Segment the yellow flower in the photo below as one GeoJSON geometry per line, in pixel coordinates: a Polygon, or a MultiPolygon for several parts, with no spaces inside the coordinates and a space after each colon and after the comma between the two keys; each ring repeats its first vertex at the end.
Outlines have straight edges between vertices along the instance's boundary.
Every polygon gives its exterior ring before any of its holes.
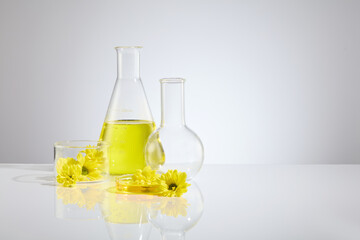
{"type": "Polygon", "coordinates": [[[94,161],[101,165],[105,162],[104,152],[94,148],[96,147],[90,145],[86,147],[87,149],[79,152],[81,153],[85,153],[85,160],[88,161],[94,161]]]}
{"type": "Polygon", "coordinates": [[[79,179],[81,175],[81,167],[75,159],[71,158],[59,158],[56,165],[57,175],[57,182],[61,184],[65,187],[69,187],[75,184],[79,179]]]}
{"type": "Polygon", "coordinates": [[[163,215],[175,217],[175,218],[179,216],[180,215],[186,217],[187,213],[187,208],[190,204],[188,203],[187,199],[180,197],[179,198],[175,197],[170,197],[172,198],[161,198],[160,202],[158,203],[160,204],[153,208],[156,210],[160,210],[163,215]]]}
{"type": "Polygon", "coordinates": [[[57,182],[62,184],[63,186],[68,187],[73,185],[80,181],[94,181],[98,180],[102,178],[102,172],[101,168],[104,164],[104,155],[102,151],[95,149],[88,149],[94,147],[90,146],[87,146],[87,149],[79,152],[76,160],[72,158],[59,158],[56,165],[57,173],[57,182]]]}
{"type": "Polygon", "coordinates": [[[168,170],[168,172],[162,175],[156,174],[156,171],[151,169],[148,165],[142,170],[138,169],[135,174],[133,174],[131,178],[127,177],[120,177],[115,179],[116,185],[115,191],[125,193],[136,193],[149,194],[167,197],[180,197],[183,193],[187,192],[187,187],[191,185],[185,182],[187,176],[185,172],[179,172],[176,170],[168,170]]]}
{"type": "Polygon", "coordinates": [[[160,179],[161,181],[162,191],[160,195],[162,196],[169,197],[178,197],[182,196],[182,194],[187,192],[187,187],[191,185],[187,183],[186,182],[186,178],[187,176],[185,172],[179,172],[176,170],[168,170],[168,172],[164,174],[162,174],[160,179]]]}
{"type": "Polygon", "coordinates": [[[159,174],[156,174],[156,171],[151,169],[149,166],[146,166],[143,170],[137,169],[135,174],[132,177],[132,179],[133,183],[141,185],[150,185],[157,184],[159,180],[160,176],[159,174]]]}
{"type": "Polygon", "coordinates": [[[99,162],[95,159],[88,157],[88,155],[83,156],[82,151],[80,152],[79,152],[77,156],[77,160],[81,166],[81,175],[79,179],[81,181],[93,181],[101,179],[102,175],[101,176],[101,171],[99,167],[99,162]]]}

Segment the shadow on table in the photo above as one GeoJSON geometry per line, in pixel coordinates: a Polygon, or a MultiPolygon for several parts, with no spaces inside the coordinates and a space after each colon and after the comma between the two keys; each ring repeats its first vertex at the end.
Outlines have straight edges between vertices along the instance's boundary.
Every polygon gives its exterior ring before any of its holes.
{"type": "Polygon", "coordinates": [[[35,183],[43,185],[55,186],[55,179],[53,173],[53,165],[51,164],[0,164],[0,169],[14,169],[23,170],[38,171],[49,172],[46,174],[26,174],[15,177],[11,179],[16,182],[23,183],[35,183]]]}
{"type": "Polygon", "coordinates": [[[23,183],[35,183],[43,185],[54,186],[56,186],[55,181],[55,177],[52,175],[54,174],[25,174],[27,175],[22,175],[14,177],[12,180],[16,182],[23,183]]]}
{"type": "Polygon", "coordinates": [[[0,169],[13,169],[30,170],[41,171],[52,172],[54,167],[52,164],[0,164],[0,169]]]}

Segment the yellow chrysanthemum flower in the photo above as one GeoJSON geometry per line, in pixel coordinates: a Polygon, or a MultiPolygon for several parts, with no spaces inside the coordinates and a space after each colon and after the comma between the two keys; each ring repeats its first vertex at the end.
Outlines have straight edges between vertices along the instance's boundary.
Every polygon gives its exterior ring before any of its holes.
{"type": "Polygon", "coordinates": [[[88,148],[84,150],[79,153],[85,153],[85,160],[88,161],[95,161],[99,164],[102,165],[105,161],[105,159],[104,152],[94,148],[96,147],[90,145],[86,147],[88,148]]]}
{"type": "Polygon", "coordinates": [[[132,177],[132,179],[133,183],[141,185],[153,185],[158,183],[160,176],[159,174],[156,174],[156,171],[151,169],[149,166],[146,166],[143,170],[137,169],[136,172],[132,177]]]}
{"type": "Polygon", "coordinates": [[[187,192],[187,187],[191,185],[187,183],[186,182],[186,178],[187,176],[185,172],[179,172],[176,170],[168,170],[168,172],[161,175],[161,185],[162,191],[160,195],[162,196],[169,197],[179,197],[183,194],[187,192]]]}
{"type": "Polygon", "coordinates": [[[120,192],[150,194],[167,197],[180,197],[183,193],[187,192],[187,187],[191,185],[186,182],[186,173],[175,170],[170,170],[166,173],[161,175],[157,174],[155,170],[152,170],[148,165],[142,170],[138,169],[135,174],[133,174],[131,178],[126,178],[120,177],[115,179],[116,185],[116,191],[120,192]]]}
{"type": "Polygon", "coordinates": [[[80,151],[77,156],[77,160],[81,166],[81,175],[79,180],[82,181],[93,181],[98,180],[102,178],[101,171],[99,167],[99,163],[96,159],[94,160],[90,158],[88,158],[86,154],[85,156],[81,153],[84,151],[80,151]]]}
{"type": "Polygon", "coordinates": [[[94,181],[102,179],[102,168],[104,164],[104,154],[102,151],[95,149],[88,149],[94,147],[90,146],[87,146],[87,149],[79,152],[76,160],[72,158],[58,158],[56,167],[57,171],[57,182],[62,184],[66,187],[71,186],[75,184],[80,181],[94,181]]]}
{"type": "Polygon", "coordinates": [[[61,184],[66,187],[69,187],[75,184],[79,179],[81,175],[81,167],[75,159],[71,158],[59,158],[57,162],[56,168],[57,172],[57,182],[61,184]]]}

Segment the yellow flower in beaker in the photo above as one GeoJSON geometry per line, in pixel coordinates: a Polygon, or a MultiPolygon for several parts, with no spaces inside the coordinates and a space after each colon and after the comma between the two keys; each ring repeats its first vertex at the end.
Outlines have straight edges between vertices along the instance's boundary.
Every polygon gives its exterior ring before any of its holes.
{"type": "Polygon", "coordinates": [[[81,175],[81,167],[77,161],[75,159],[71,158],[59,158],[57,161],[56,168],[57,172],[57,176],[56,178],[58,183],[62,184],[65,187],[70,187],[74,185],[80,179],[81,175]]]}
{"type": "Polygon", "coordinates": [[[81,151],[77,156],[77,160],[81,166],[81,172],[80,181],[94,181],[98,180],[102,178],[100,166],[99,168],[99,162],[93,159],[89,158],[88,159],[86,154],[85,156],[81,153],[84,151],[81,151]]]}

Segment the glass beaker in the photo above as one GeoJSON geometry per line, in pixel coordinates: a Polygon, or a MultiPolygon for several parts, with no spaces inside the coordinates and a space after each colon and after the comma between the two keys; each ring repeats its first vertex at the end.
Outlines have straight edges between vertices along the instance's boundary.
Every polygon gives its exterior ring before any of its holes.
{"type": "Polygon", "coordinates": [[[91,183],[102,181],[106,179],[108,174],[108,152],[109,146],[106,142],[89,140],[70,140],[66,141],[59,141],[54,144],[54,159],[55,157],[54,172],[57,183],[66,187],[72,186],[78,183],[82,183],[86,182],[91,183]]]}
{"type": "Polygon", "coordinates": [[[137,169],[143,169],[146,165],[145,161],[144,148],[148,138],[155,128],[152,116],[140,77],[140,51],[141,47],[116,47],[117,55],[117,78],[100,136],[100,140],[110,143],[109,154],[109,173],[112,175],[133,174],[137,169]]]}
{"type": "Polygon", "coordinates": [[[186,126],[184,112],[184,85],[185,79],[179,78],[160,79],[161,87],[161,126],[155,132],[150,135],[145,149],[146,163],[153,169],[155,169],[162,173],[166,172],[171,169],[176,169],[179,171],[186,172],[188,180],[192,179],[199,171],[203,163],[204,154],[202,142],[196,134],[186,126]]]}

